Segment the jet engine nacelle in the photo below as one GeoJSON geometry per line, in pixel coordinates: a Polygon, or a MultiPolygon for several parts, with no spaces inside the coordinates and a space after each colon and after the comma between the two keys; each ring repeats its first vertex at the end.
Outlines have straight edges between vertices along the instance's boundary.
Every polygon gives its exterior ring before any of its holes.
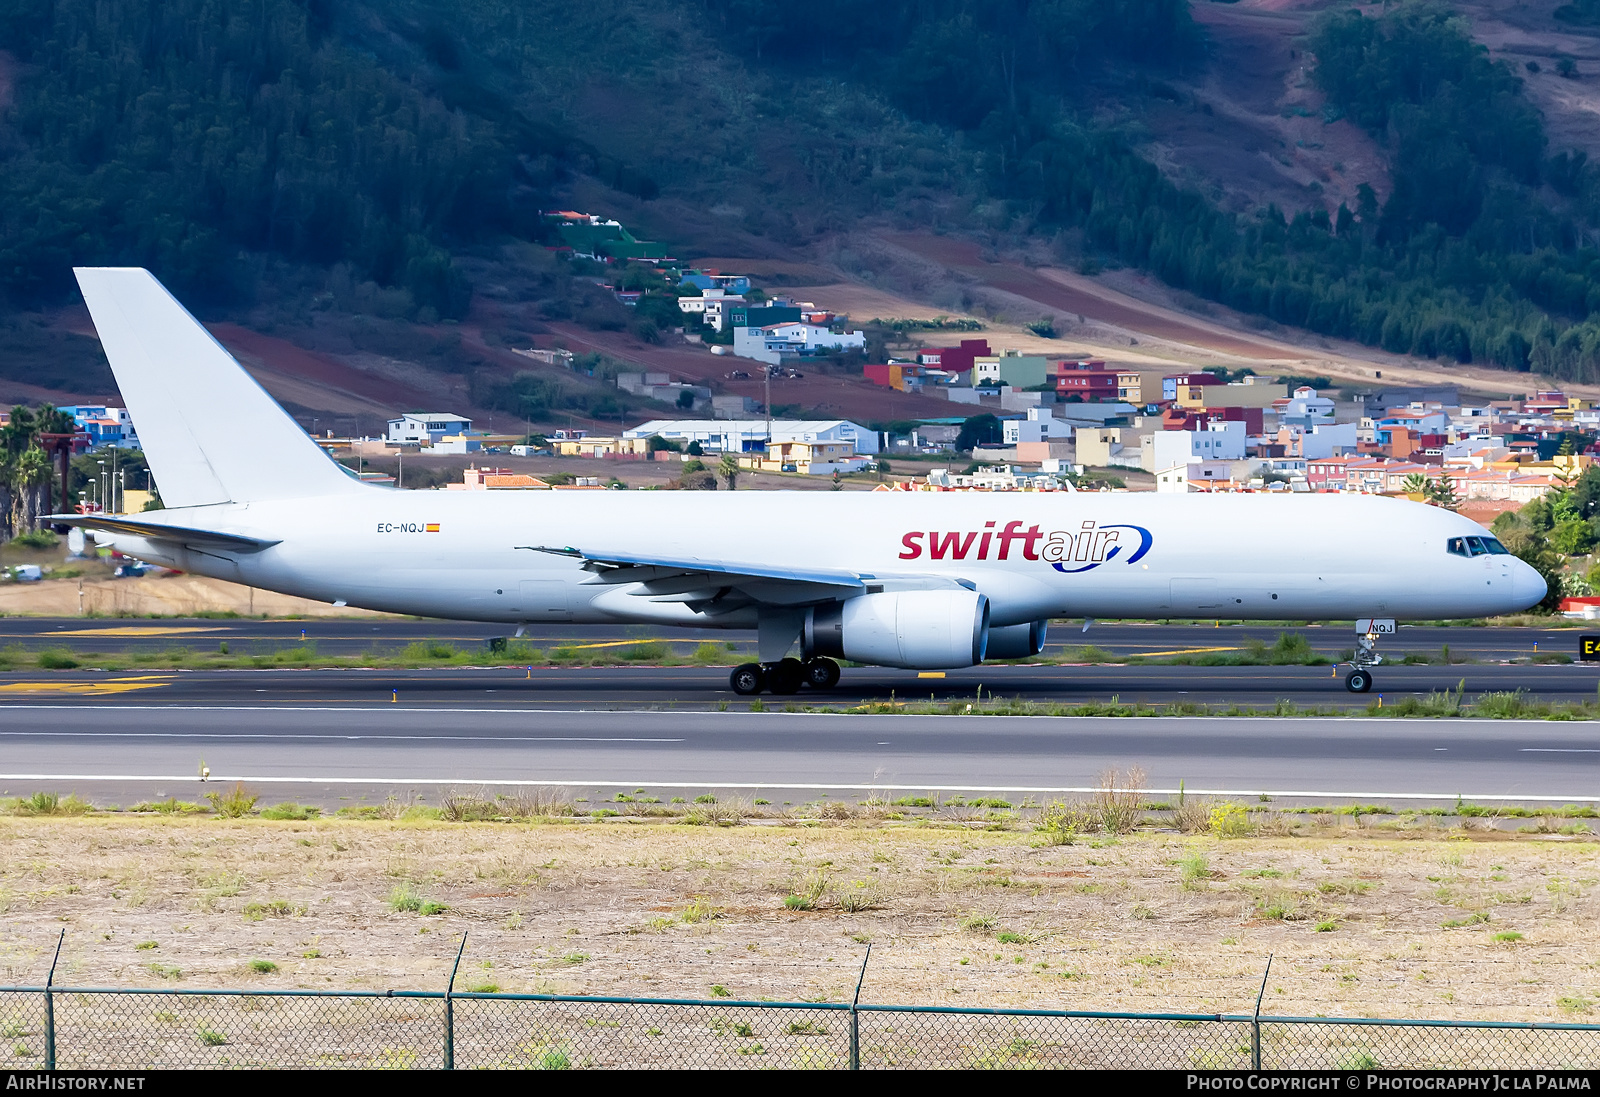
{"type": "Polygon", "coordinates": [[[987,597],[968,590],[924,590],[868,594],[808,611],[802,643],[808,656],[834,656],[874,665],[919,669],[967,667],[981,662],[985,656],[990,611],[987,597]]]}
{"type": "Polygon", "coordinates": [[[985,659],[1022,659],[1037,655],[1044,649],[1048,620],[1037,620],[1032,622],[1003,627],[994,627],[989,630],[985,659]]]}

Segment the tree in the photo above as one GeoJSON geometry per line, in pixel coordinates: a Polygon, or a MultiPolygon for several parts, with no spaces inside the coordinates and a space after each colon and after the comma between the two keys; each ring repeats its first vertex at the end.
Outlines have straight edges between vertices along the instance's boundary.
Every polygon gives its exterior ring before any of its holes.
{"type": "Polygon", "coordinates": [[[725,482],[729,491],[736,490],[736,484],[741,469],[737,457],[730,453],[724,453],[719,463],[717,470],[725,482]]]}
{"type": "Polygon", "coordinates": [[[686,451],[688,455],[696,457],[703,456],[704,451],[698,440],[691,440],[688,444],[686,451]]]}
{"type": "Polygon", "coordinates": [[[1425,494],[1430,486],[1428,477],[1422,473],[1413,473],[1405,477],[1402,487],[1405,492],[1411,494],[1425,494]]]}
{"type": "Polygon", "coordinates": [[[1569,492],[1556,490],[1547,497],[1551,524],[1548,540],[1549,544],[1555,551],[1567,556],[1577,555],[1588,551],[1595,542],[1594,532],[1590,524],[1582,518],[1569,492]]]}
{"type": "Polygon", "coordinates": [[[1453,511],[1458,509],[1460,501],[1456,493],[1453,481],[1448,474],[1444,474],[1430,484],[1427,490],[1427,501],[1432,504],[1441,508],[1453,511]]]}
{"type": "Polygon", "coordinates": [[[999,419],[994,414],[985,413],[965,419],[956,440],[956,450],[969,451],[980,445],[999,445],[1003,439],[1003,430],[999,419]]]}

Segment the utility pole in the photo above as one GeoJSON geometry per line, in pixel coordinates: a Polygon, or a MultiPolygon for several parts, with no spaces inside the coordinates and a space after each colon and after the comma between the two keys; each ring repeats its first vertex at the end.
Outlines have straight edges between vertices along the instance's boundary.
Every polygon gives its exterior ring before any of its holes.
{"type": "Polygon", "coordinates": [[[767,363],[764,367],[764,403],[766,418],[766,456],[770,456],[772,437],[772,410],[770,390],[771,373],[773,367],[767,363]]]}

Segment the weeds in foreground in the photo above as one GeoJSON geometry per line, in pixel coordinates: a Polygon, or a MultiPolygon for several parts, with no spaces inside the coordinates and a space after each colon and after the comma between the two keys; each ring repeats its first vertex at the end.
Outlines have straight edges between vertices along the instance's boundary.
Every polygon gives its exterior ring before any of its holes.
{"type": "Polygon", "coordinates": [[[1110,834],[1126,834],[1137,827],[1143,816],[1142,806],[1146,775],[1142,768],[1134,766],[1124,774],[1113,768],[1100,773],[1099,787],[1094,795],[1092,810],[1101,828],[1110,834]]]}
{"type": "Polygon", "coordinates": [[[227,818],[240,818],[251,812],[259,798],[241,783],[236,783],[231,789],[222,793],[215,792],[207,793],[205,797],[211,804],[214,811],[220,816],[227,818]]]}
{"type": "Polygon", "coordinates": [[[442,914],[449,909],[447,905],[425,898],[413,883],[405,882],[394,886],[387,899],[387,903],[395,912],[411,912],[426,916],[442,914]]]}

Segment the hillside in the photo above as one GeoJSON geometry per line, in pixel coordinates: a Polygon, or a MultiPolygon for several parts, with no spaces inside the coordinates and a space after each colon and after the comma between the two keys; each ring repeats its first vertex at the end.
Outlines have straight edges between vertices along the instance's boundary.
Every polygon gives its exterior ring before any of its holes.
{"type": "MultiPolygon", "coordinates": [[[[367,431],[396,406],[433,406],[538,425],[601,424],[655,411],[608,384],[617,369],[646,364],[738,393],[727,363],[676,340],[595,284],[601,273],[553,260],[543,208],[603,211],[682,256],[763,273],[767,288],[800,287],[824,306],[875,289],[909,309],[979,315],[1011,343],[1035,308],[1059,315],[1074,340],[1152,362],[1236,356],[1267,361],[1325,360],[1348,376],[1410,359],[1496,381],[1495,367],[1583,384],[1600,379],[1600,253],[1596,252],[1600,21],[1552,0],[1471,0],[1346,8],[1323,0],[917,3],[785,5],[768,0],[601,0],[581,8],[437,0],[252,0],[220,10],[189,0],[153,8],[126,0],[20,0],[0,20],[0,400],[106,397],[110,380],[66,273],[73,262],[141,262],[155,269],[310,427],[367,431]],[[561,344],[589,356],[581,373],[536,365],[510,349],[561,344]]],[[[950,410],[832,376],[807,378],[773,403],[869,419],[908,418],[950,410]]]]}

